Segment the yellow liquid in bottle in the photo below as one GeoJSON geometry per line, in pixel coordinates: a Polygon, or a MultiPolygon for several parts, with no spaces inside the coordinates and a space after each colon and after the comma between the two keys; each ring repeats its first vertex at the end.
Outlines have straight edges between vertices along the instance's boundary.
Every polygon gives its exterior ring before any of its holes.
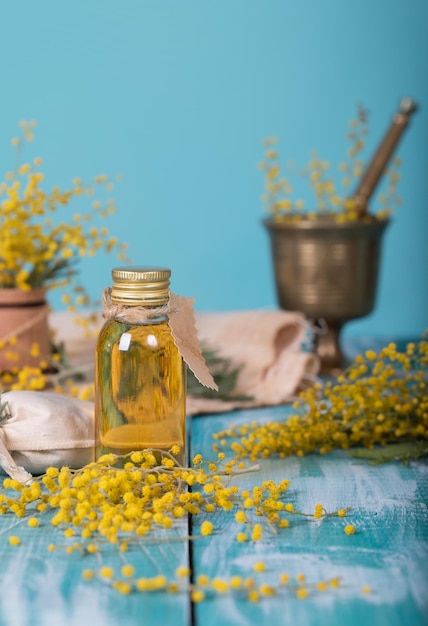
{"type": "Polygon", "coordinates": [[[113,320],[106,321],[99,335],[96,359],[96,424],[98,447],[98,455],[107,452],[123,455],[132,451],[153,448],[169,451],[173,445],[178,445],[181,451],[177,458],[180,463],[184,462],[185,435],[185,393],[186,389],[185,366],[172,337],[169,326],[164,317],[157,323],[132,325],[113,320]]]}

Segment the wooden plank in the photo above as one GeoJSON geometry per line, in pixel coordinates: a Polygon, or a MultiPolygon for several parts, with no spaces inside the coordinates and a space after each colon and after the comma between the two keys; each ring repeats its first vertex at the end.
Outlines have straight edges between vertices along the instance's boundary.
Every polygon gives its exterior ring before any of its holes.
{"type": "MultiPolygon", "coordinates": [[[[325,457],[309,456],[303,459],[267,460],[262,462],[260,473],[240,476],[235,482],[242,488],[249,488],[266,480],[290,479],[291,485],[285,498],[303,511],[310,511],[320,501],[329,510],[350,506],[355,510],[346,520],[335,518],[313,522],[291,517],[291,527],[275,535],[266,531],[261,542],[241,544],[233,539],[239,529],[231,514],[223,513],[208,518],[215,522],[216,534],[193,542],[194,579],[200,574],[227,579],[234,575],[252,576],[255,581],[276,585],[280,571],[293,576],[302,571],[310,583],[338,576],[342,577],[342,587],[313,595],[301,601],[285,589],[274,598],[266,598],[256,604],[229,594],[212,598],[194,606],[196,624],[253,624],[270,621],[275,624],[342,624],[345,619],[351,626],[362,620],[380,625],[425,624],[427,619],[428,489],[427,469],[424,463],[415,463],[408,468],[397,464],[375,467],[356,462],[342,453],[325,457]],[[348,537],[342,530],[347,520],[357,526],[358,534],[348,537]],[[264,560],[268,570],[262,574],[253,573],[252,564],[264,560]],[[372,594],[362,594],[363,585],[371,585],[372,594]]],[[[0,626],[91,623],[95,626],[162,622],[168,624],[191,624],[191,615],[186,593],[175,595],[167,593],[121,595],[97,581],[82,581],[82,569],[97,567],[98,557],[65,554],[61,549],[49,554],[46,547],[52,542],[66,545],[66,540],[58,538],[46,519],[39,529],[28,529],[25,519],[18,523],[9,516],[0,516],[0,626]],[[9,546],[9,534],[18,534],[23,544],[18,547],[9,546]]],[[[142,543],[131,546],[126,560],[136,566],[138,576],[152,577],[158,573],[174,579],[176,567],[188,565],[187,542],[165,543],[146,545],[142,543]]],[[[212,433],[227,427],[232,420],[236,423],[276,419],[286,412],[282,406],[269,409],[193,419],[191,456],[201,451],[207,459],[211,457],[212,433]]],[[[119,569],[123,557],[110,547],[102,551],[102,562],[119,569]]],[[[184,522],[175,532],[182,537],[188,532],[184,522]]],[[[200,514],[195,519],[195,534],[204,518],[200,514]]]]}
{"type": "MultiPolygon", "coordinates": [[[[240,529],[232,513],[221,513],[209,516],[215,527],[214,534],[193,543],[193,577],[204,574],[211,578],[229,579],[232,575],[251,576],[256,584],[265,583],[276,586],[280,573],[287,573],[293,580],[298,573],[304,573],[308,584],[341,576],[340,588],[311,592],[307,599],[299,599],[285,587],[274,597],[266,597],[254,604],[236,593],[218,595],[195,605],[195,625],[200,626],[218,625],[221,621],[222,626],[253,624],[339,626],[359,626],[363,622],[379,626],[426,625],[428,618],[428,479],[427,465],[423,462],[416,462],[407,467],[396,462],[377,467],[357,462],[341,451],[325,456],[312,455],[302,458],[262,460],[260,473],[243,475],[233,481],[242,489],[250,488],[270,479],[277,481],[287,478],[291,483],[284,500],[293,503],[296,509],[311,512],[317,503],[322,503],[328,511],[352,506],[352,511],[344,518],[336,517],[313,521],[289,515],[290,527],[280,530],[277,535],[265,530],[261,541],[240,543],[234,538],[240,529]],[[251,569],[258,560],[267,564],[265,573],[256,573],[251,569]],[[358,532],[353,535],[344,534],[345,524],[353,524],[358,532]],[[369,585],[372,593],[365,593],[362,588],[369,585]]],[[[207,459],[216,457],[211,451],[213,433],[229,427],[231,423],[244,424],[253,420],[266,421],[284,416],[287,410],[284,406],[232,414],[192,418],[192,455],[199,452],[207,459]]],[[[202,520],[199,514],[194,521],[199,526],[202,520]]]]}
{"type": "Polygon", "coordinates": [[[170,531],[156,531],[156,537],[171,537],[178,540],[146,544],[143,540],[137,543],[130,543],[128,551],[124,554],[110,544],[101,544],[99,555],[84,555],[78,552],[67,554],[64,548],[77,540],[64,537],[61,531],[52,527],[47,516],[43,516],[39,528],[29,528],[27,524],[28,516],[19,521],[9,514],[0,515],[0,626],[80,626],[85,625],[96,626],[141,625],[150,626],[161,623],[165,625],[184,626],[190,624],[190,606],[187,592],[174,594],[163,591],[149,593],[135,592],[125,596],[100,579],[83,580],[82,573],[85,569],[99,570],[101,566],[107,565],[113,567],[118,576],[122,565],[127,562],[135,567],[135,578],[163,575],[169,580],[176,580],[176,568],[189,566],[188,542],[185,538],[188,534],[188,522],[184,517],[170,531]],[[21,539],[21,545],[14,547],[9,544],[9,535],[16,535],[21,539]],[[49,552],[47,546],[53,542],[59,547],[53,552],[49,552]]]}

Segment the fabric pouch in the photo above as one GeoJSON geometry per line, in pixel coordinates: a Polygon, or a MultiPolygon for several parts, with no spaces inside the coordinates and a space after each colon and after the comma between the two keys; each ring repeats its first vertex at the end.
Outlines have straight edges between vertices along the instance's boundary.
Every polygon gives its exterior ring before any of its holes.
{"type": "Polygon", "coordinates": [[[78,468],[94,460],[94,403],[54,393],[35,391],[10,391],[1,395],[0,434],[0,465],[7,474],[22,483],[30,482],[33,474],[43,474],[48,466],[78,468]]]}

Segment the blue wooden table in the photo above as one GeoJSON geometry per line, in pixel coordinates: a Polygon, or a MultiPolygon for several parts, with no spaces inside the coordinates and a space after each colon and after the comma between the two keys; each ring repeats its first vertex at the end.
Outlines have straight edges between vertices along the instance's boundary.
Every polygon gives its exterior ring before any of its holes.
{"type": "MultiPolygon", "coordinates": [[[[106,544],[99,555],[66,554],[67,539],[51,527],[48,518],[35,529],[28,528],[26,521],[6,515],[0,516],[0,626],[132,626],[136,625],[189,626],[299,625],[358,626],[362,624],[382,626],[422,626],[428,624],[428,473],[425,461],[412,462],[407,466],[395,462],[379,466],[357,461],[341,451],[325,456],[309,455],[303,458],[269,459],[260,461],[260,471],[237,476],[233,482],[240,490],[259,485],[264,481],[289,479],[290,485],[285,497],[297,510],[311,512],[319,502],[329,511],[352,507],[346,518],[334,517],[317,520],[291,515],[289,528],[282,529],[276,534],[264,524],[262,540],[240,543],[235,538],[241,527],[229,512],[182,518],[172,531],[157,535],[157,541],[132,544],[125,556],[127,563],[133,564],[139,577],[165,577],[169,581],[177,580],[177,568],[190,568],[191,576],[181,576],[178,582],[184,588],[201,575],[220,580],[218,592],[207,595],[204,601],[192,603],[190,591],[135,592],[125,596],[99,580],[83,580],[84,569],[107,565],[119,568],[125,557],[106,544]],[[261,597],[253,603],[239,590],[221,592],[221,582],[235,580],[253,580],[253,589],[262,589],[261,597]],[[210,519],[215,527],[212,535],[188,541],[187,535],[198,535],[203,519],[210,519]],[[9,535],[19,535],[22,545],[10,546],[9,535]],[[308,590],[308,598],[299,598],[295,591],[301,586],[308,590]],[[352,524],[358,532],[349,536],[343,531],[346,524],[352,524]],[[280,573],[290,576],[289,584],[279,584],[280,573]],[[256,563],[264,563],[265,572],[254,571],[256,563]],[[53,553],[47,550],[52,540],[59,546],[53,553]]],[[[206,459],[214,458],[212,434],[234,424],[282,419],[290,408],[279,407],[192,418],[189,430],[189,457],[201,452],[206,459]]]]}

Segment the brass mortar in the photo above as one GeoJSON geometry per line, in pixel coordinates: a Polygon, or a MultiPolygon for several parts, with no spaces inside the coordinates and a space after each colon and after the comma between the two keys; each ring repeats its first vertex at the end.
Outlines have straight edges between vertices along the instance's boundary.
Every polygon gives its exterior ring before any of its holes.
{"type": "Polygon", "coordinates": [[[321,373],[336,375],[345,365],[345,358],[340,346],[340,332],[346,322],[368,315],[374,309],[378,280],[382,238],[389,221],[369,218],[365,221],[338,223],[330,217],[321,216],[314,220],[302,219],[294,222],[265,219],[263,223],[269,233],[278,302],[282,309],[301,311],[320,328],[315,332],[316,349],[321,361],[321,373]]]}

